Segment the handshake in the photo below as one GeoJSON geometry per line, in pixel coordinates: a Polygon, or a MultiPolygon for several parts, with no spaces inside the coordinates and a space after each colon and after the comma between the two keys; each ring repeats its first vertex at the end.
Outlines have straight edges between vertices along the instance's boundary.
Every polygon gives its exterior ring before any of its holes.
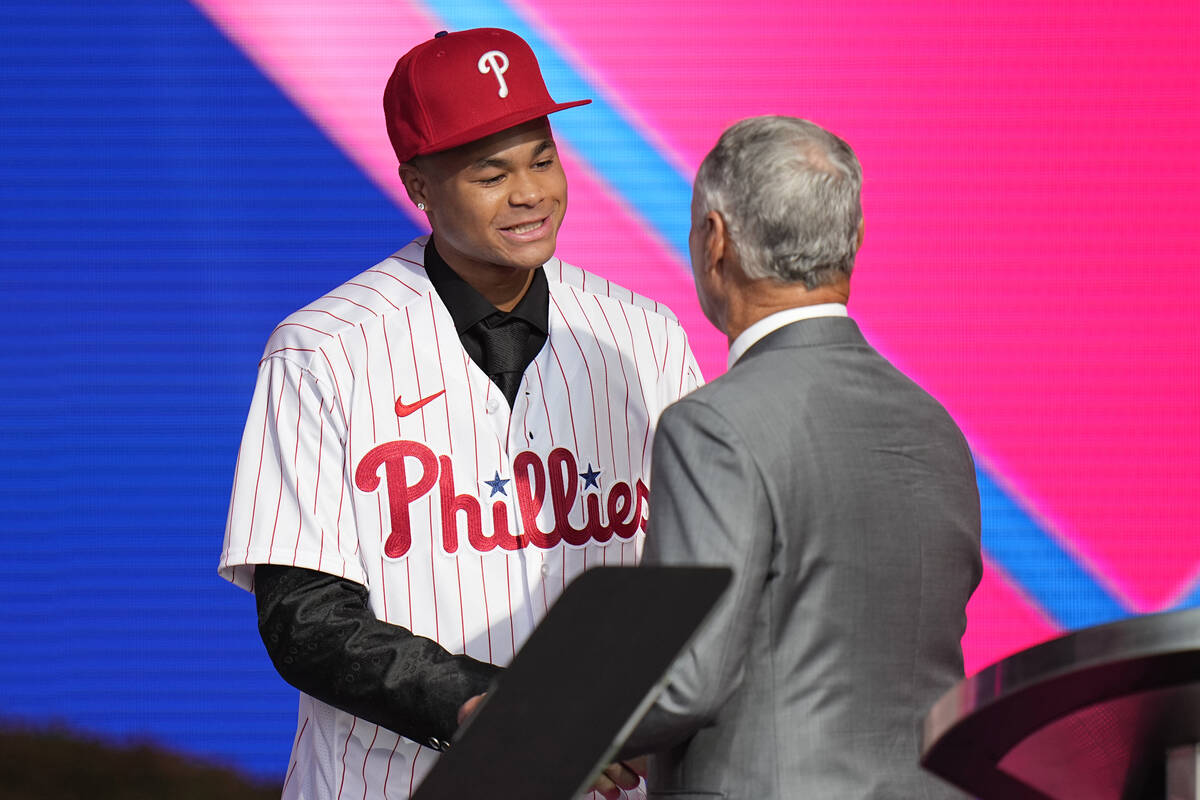
{"type": "MultiPolygon", "coordinates": [[[[606,800],[618,800],[623,790],[636,789],[647,770],[647,758],[643,756],[635,759],[617,761],[604,768],[596,778],[589,790],[597,792],[606,800]]],[[[482,702],[486,695],[480,694],[471,698],[461,706],[458,712],[458,721],[460,726],[471,716],[482,702]]]]}

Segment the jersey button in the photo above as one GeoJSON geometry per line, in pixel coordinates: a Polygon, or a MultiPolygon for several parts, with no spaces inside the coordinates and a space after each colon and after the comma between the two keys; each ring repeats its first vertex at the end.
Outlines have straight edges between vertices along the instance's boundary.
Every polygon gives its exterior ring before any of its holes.
{"type": "Polygon", "coordinates": [[[541,573],[544,577],[548,577],[550,573],[550,567],[546,564],[541,565],[541,573]]]}
{"type": "Polygon", "coordinates": [[[488,413],[495,413],[499,408],[499,400],[493,398],[488,401],[486,405],[486,409],[488,413]]]}

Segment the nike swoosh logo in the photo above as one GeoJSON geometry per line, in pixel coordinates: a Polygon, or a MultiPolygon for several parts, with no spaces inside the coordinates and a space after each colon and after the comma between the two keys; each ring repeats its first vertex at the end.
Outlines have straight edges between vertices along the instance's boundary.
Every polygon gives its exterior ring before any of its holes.
{"type": "Polygon", "coordinates": [[[400,417],[406,417],[419,410],[445,393],[445,389],[410,404],[404,404],[399,396],[395,404],[395,412],[400,417]]]}

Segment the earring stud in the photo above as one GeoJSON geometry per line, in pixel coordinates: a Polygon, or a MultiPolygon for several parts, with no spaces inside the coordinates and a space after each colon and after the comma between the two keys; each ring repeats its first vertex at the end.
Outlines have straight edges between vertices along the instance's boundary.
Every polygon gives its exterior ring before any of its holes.
{"type": "Polygon", "coordinates": [[[416,206],[418,210],[423,211],[427,208],[426,207],[424,203],[420,202],[418,202],[416,206]]]}

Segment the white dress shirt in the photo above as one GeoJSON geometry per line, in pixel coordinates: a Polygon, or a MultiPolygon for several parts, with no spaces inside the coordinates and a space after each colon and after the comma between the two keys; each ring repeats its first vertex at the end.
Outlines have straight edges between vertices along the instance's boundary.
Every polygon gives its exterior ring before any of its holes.
{"type": "Polygon", "coordinates": [[[771,314],[756,322],[746,329],[731,343],[728,356],[728,367],[732,367],[741,356],[754,344],[767,335],[786,325],[799,320],[826,317],[849,316],[846,305],[839,303],[825,303],[791,308],[771,314]]]}

